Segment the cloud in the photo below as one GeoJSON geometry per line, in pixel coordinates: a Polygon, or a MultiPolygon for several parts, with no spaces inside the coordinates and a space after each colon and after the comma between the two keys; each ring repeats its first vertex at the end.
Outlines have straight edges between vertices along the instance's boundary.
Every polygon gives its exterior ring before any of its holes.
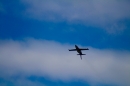
{"type": "MultiPolygon", "coordinates": [[[[74,46],[69,44],[62,44],[57,42],[44,40],[28,39],[23,41],[5,40],[1,40],[0,43],[0,72],[1,70],[0,77],[1,77],[5,79],[9,79],[11,81],[16,84],[20,84],[19,81],[22,82],[27,82],[32,83],[24,78],[33,75],[48,78],[53,81],[62,80],[60,81],[66,82],[76,80],[83,80],[90,83],[91,85],[95,85],[100,83],[104,84],[125,85],[130,85],[130,74],[129,76],[130,70],[130,52],[128,51],[107,50],[94,49],[96,48],[89,47],[90,51],[85,51],[82,53],[86,53],[86,56],[83,56],[83,60],[81,60],[79,56],[75,54],[77,54],[77,52],[69,52],[68,49],[70,48],[74,48],[74,46]],[[16,75],[21,75],[20,80],[15,81],[17,82],[13,82],[12,77],[18,76],[16,75]]],[[[37,82],[35,82],[39,84],[41,83],[37,82]]],[[[79,46],[82,47],[86,47],[84,46],[79,46]]]]}
{"type": "Polygon", "coordinates": [[[74,0],[76,1],[70,0],[52,0],[46,1],[48,0],[22,0],[21,2],[27,7],[23,14],[25,14],[30,17],[35,18],[39,20],[56,21],[66,21],[70,23],[78,22],[83,23],[87,25],[90,25],[102,28],[105,28],[109,33],[113,33],[119,30],[120,31],[124,30],[125,29],[124,25],[125,27],[124,23],[119,23],[125,19],[129,19],[130,17],[130,1],[128,0],[113,0],[109,1],[99,0],[101,1],[93,0],[74,0]]]}

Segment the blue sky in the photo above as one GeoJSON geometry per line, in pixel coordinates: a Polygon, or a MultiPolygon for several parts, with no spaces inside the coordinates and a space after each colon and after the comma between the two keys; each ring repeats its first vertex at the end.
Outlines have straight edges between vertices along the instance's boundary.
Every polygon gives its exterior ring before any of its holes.
{"type": "Polygon", "coordinates": [[[113,0],[109,1],[99,0],[74,0],[76,1],[68,0],[65,1],[61,0],[48,0],[50,1],[44,0],[1,0],[0,3],[0,72],[0,85],[5,86],[40,86],[51,86],[55,85],[64,86],[80,86],[78,85],[85,86],[115,86],[130,85],[130,74],[129,76],[130,68],[130,9],[130,0],[119,0],[121,1],[113,0]],[[87,51],[84,51],[87,55],[83,57],[83,60],[80,60],[79,56],[76,56],[77,52],[68,52],[68,48],[74,48],[75,43],[81,47],[87,47],[91,50],[87,51]]]}

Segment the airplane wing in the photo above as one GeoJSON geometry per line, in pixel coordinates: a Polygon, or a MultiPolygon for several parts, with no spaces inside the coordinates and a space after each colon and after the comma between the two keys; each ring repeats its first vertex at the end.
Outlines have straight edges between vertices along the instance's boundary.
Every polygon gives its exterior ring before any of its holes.
{"type": "Polygon", "coordinates": [[[87,48],[85,49],[81,48],[79,49],[82,50],[90,50],[87,48]]]}
{"type": "Polygon", "coordinates": [[[68,51],[78,51],[75,49],[71,49],[68,51]]]}

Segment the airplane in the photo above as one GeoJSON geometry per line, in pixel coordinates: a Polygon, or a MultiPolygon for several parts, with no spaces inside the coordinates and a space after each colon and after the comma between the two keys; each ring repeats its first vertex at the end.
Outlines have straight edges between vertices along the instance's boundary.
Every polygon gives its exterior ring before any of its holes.
{"type": "Polygon", "coordinates": [[[80,48],[76,45],[75,46],[76,49],[69,49],[69,51],[77,51],[79,54],[76,55],[80,55],[81,61],[82,59],[82,55],[86,55],[87,54],[82,54],[82,52],[80,51],[85,50],[89,50],[87,47],[86,49],[80,48]]]}

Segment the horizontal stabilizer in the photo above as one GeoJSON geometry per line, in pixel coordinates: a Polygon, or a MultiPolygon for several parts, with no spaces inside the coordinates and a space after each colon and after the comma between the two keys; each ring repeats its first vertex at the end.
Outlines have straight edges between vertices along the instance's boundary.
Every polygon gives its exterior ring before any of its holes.
{"type": "Polygon", "coordinates": [[[87,55],[85,54],[76,54],[79,55],[87,55]]]}

